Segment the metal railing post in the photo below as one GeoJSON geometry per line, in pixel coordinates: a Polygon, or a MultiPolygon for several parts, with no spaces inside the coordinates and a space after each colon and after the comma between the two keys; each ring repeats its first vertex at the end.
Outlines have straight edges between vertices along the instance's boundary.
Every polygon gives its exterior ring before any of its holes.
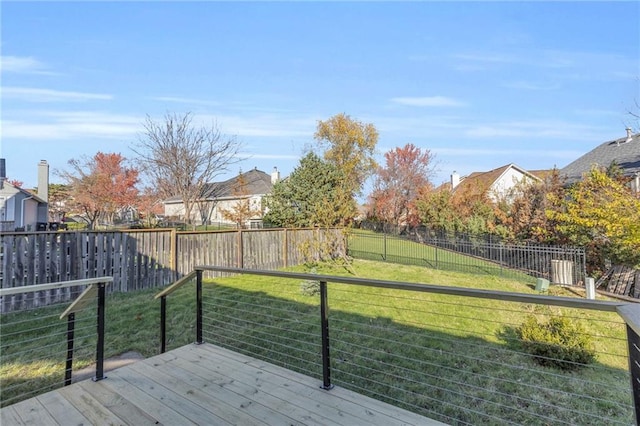
{"type": "Polygon", "coordinates": [[[71,312],[67,317],[67,354],[65,370],[65,378],[64,385],[67,386],[71,384],[72,380],[73,353],[74,347],[74,339],[75,317],[75,313],[71,312]]]}
{"type": "Polygon", "coordinates": [[[640,336],[627,324],[627,333],[629,357],[629,365],[631,380],[631,386],[635,410],[636,425],[640,419],[640,336]]]}
{"type": "Polygon", "coordinates": [[[323,381],[322,389],[329,390],[333,388],[330,377],[330,353],[329,332],[328,309],[327,286],[327,281],[320,281],[320,294],[321,322],[322,344],[323,381]]]}
{"type": "Polygon", "coordinates": [[[196,330],[196,344],[203,344],[202,316],[202,280],[203,270],[196,270],[196,301],[197,307],[196,330]]]}
{"type": "Polygon", "coordinates": [[[104,352],[105,318],[105,301],[106,297],[105,287],[105,283],[98,283],[98,297],[97,320],[97,334],[96,357],[96,375],[93,381],[98,381],[104,379],[104,352]]]}
{"type": "Polygon", "coordinates": [[[160,353],[164,353],[166,350],[166,295],[161,296],[161,303],[160,322],[161,320],[160,329],[160,334],[161,344],[160,353]]]}

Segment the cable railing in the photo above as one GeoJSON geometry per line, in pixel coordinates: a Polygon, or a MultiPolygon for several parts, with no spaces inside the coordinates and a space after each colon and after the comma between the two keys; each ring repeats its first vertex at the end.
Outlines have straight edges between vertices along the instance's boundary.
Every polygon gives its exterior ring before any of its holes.
{"type": "Polygon", "coordinates": [[[113,281],[112,276],[19,287],[0,289],[0,300],[20,307],[19,311],[0,315],[0,388],[2,392],[0,406],[6,406],[22,400],[72,383],[74,370],[95,364],[94,381],[102,380],[104,376],[105,300],[105,287],[113,281]],[[43,307],[33,303],[36,293],[62,293],[73,296],[75,300],[63,310],[68,303],[62,298],[56,303],[51,303],[43,307]]]}
{"type": "Polygon", "coordinates": [[[587,300],[583,299],[322,275],[206,266],[197,266],[196,282],[201,317],[197,341],[206,341],[316,377],[327,390],[338,385],[449,424],[629,424],[636,420],[630,383],[640,388],[633,361],[630,380],[629,358],[640,354],[636,331],[638,306],[624,302],[587,300]],[[557,352],[532,352],[519,332],[530,316],[543,323],[558,319],[574,324],[579,337],[590,341],[592,352],[585,358],[565,358],[560,344],[557,352]],[[209,282],[201,280],[204,270],[237,275],[209,282]]]}

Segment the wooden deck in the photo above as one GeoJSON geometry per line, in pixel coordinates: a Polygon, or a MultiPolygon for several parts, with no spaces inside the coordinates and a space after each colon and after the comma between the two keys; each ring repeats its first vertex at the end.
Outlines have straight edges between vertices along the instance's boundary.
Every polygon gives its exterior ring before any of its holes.
{"type": "Polygon", "coordinates": [[[441,425],[441,423],[338,387],[328,391],[321,389],[319,380],[209,344],[187,346],[108,372],[104,380],[97,382],[86,380],[0,409],[0,422],[1,426],[20,425],[184,425],[190,424],[205,425],[368,425],[441,425]]]}

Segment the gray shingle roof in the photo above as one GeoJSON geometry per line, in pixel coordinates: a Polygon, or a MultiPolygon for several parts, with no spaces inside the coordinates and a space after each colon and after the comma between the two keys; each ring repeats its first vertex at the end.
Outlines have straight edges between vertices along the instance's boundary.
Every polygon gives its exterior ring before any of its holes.
{"type": "MultiPolygon", "coordinates": [[[[245,184],[244,191],[249,195],[254,195],[267,194],[271,193],[273,185],[271,181],[271,175],[257,169],[253,169],[249,171],[241,174],[245,184]]],[[[236,190],[239,176],[224,181],[205,184],[204,191],[204,199],[235,198],[234,190],[236,190]]],[[[180,202],[182,201],[180,196],[174,196],[165,200],[165,203],[180,202]]]]}
{"type": "Polygon", "coordinates": [[[560,174],[567,177],[567,183],[572,183],[582,179],[583,174],[587,173],[595,165],[603,167],[608,167],[615,161],[622,170],[625,176],[635,176],[636,173],[640,173],[640,134],[636,134],[629,137],[625,137],[603,143],[591,151],[580,157],[560,170],[560,174]]]}

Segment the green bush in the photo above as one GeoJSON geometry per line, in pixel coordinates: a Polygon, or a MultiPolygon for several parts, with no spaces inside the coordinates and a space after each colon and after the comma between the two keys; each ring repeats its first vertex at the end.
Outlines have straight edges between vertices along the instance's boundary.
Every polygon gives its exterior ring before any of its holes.
{"type": "MultiPolygon", "coordinates": [[[[320,282],[315,280],[306,280],[300,283],[300,290],[303,295],[310,296],[314,296],[320,294],[320,282]]],[[[314,266],[309,272],[311,274],[317,274],[317,270],[314,266]]]]}
{"type": "Polygon", "coordinates": [[[547,322],[539,322],[535,316],[530,314],[516,331],[525,351],[533,355],[535,360],[541,365],[554,367],[566,370],[573,370],[595,361],[596,357],[594,344],[582,325],[564,316],[551,317],[547,322]]]}

